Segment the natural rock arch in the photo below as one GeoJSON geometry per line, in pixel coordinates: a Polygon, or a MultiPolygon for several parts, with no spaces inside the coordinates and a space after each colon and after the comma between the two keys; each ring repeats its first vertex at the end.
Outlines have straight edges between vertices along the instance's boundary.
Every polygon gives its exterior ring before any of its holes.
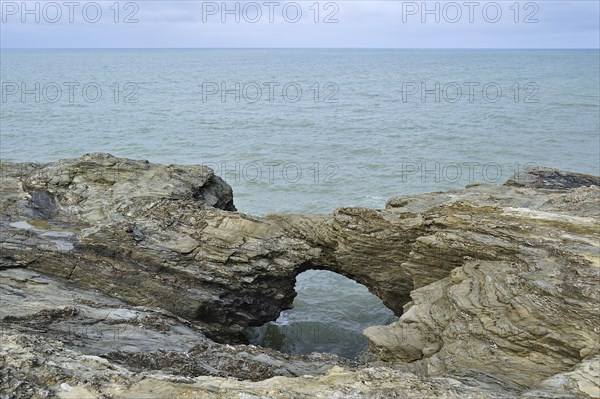
{"type": "Polygon", "coordinates": [[[352,358],[366,348],[369,343],[362,333],[365,328],[375,325],[386,325],[397,319],[392,311],[387,307],[363,285],[336,273],[325,270],[310,269],[299,274],[296,278],[294,308],[282,312],[277,320],[256,328],[249,328],[248,335],[251,343],[272,348],[290,354],[309,354],[313,352],[326,352],[352,358]]]}

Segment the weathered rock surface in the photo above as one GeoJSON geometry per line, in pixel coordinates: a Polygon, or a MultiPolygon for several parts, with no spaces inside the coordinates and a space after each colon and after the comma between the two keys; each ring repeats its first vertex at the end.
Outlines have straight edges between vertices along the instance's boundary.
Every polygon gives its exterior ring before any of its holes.
{"type": "Polygon", "coordinates": [[[216,343],[206,338],[199,329],[186,320],[157,308],[133,306],[95,291],[84,290],[73,285],[26,269],[10,269],[0,271],[3,307],[0,311],[4,332],[31,335],[41,334],[45,339],[60,341],[63,346],[75,349],[83,356],[102,356],[115,362],[129,365],[132,369],[159,370],[169,370],[175,374],[183,376],[209,375],[252,380],[261,380],[275,376],[319,375],[336,365],[349,367],[356,366],[355,362],[331,355],[291,356],[267,349],[244,345],[233,346],[216,343]]]}
{"type": "Polygon", "coordinates": [[[231,342],[243,340],[242,331],[249,325],[260,325],[277,317],[281,309],[290,307],[293,300],[295,270],[319,253],[301,240],[286,236],[282,228],[269,221],[227,211],[234,210],[231,188],[207,168],[197,166],[151,165],[146,162],[116,158],[106,154],[89,154],[81,158],[46,165],[2,163],[2,219],[1,223],[2,263],[5,267],[24,267],[67,279],[84,287],[95,288],[107,294],[140,305],[150,306],[159,303],[161,307],[194,322],[210,337],[231,342]]]}
{"type": "MultiPolygon", "coordinates": [[[[400,320],[390,326],[369,328],[365,333],[372,343],[371,349],[384,359],[406,361],[422,360],[432,374],[476,369],[523,386],[532,386],[546,377],[573,369],[581,362],[597,353],[600,329],[599,290],[600,191],[597,186],[576,188],[568,191],[541,191],[529,188],[497,187],[482,186],[456,193],[440,194],[435,197],[446,201],[420,214],[430,226],[427,233],[419,237],[402,267],[411,270],[416,289],[400,320]]],[[[388,212],[403,212],[420,207],[428,196],[389,202],[388,212]]]]}
{"type": "Polygon", "coordinates": [[[537,398],[600,397],[599,380],[600,191],[597,177],[545,169],[528,170],[501,186],[477,185],[461,190],[391,199],[385,209],[341,208],[331,216],[273,215],[260,219],[234,212],[231,188],[204,167],[151,165],[101,154],[46,165],[2,163],[0,193],[2,257],[2,293],[13,299],[3,315],[1,390],[23,397],[44,397],[42,390],[65,397],[147,397],[353,397],[512,397],[537,398]],[[294,357],[244,345],[229,346],[213,342],[243,343],[243,328],[272,320],[293,302],[295,277],[309,267],[336,271],[364,284],[402,318],[393,325],[367,328],[372,359],[368,364],[353,363],[331,356],[294,357]],[[84,325],[97,326],[92,339],[77,329],[84,325]],[[75,296],[38,291],[51,285],[54,292],[77,292],[75,296]],[[43,298],[53,298],[57,305],[44,307],[43,298]],[[107,373],[101,381],[91,377],[107,373]]]}
{"type": "Polygon", "coordinates": [[[166,398],[232,398],[247,397],[252,398],[275,397],[286,398],[377,397],[381,398],[396,397],[419,398],[433,392],[444,398],[505,398],[509,395],[473,387],[451,378],[429,379],[407,371],[383,366],[374,367],[326,354],[313,354],[309,356],[294,356],[255,346],[218,344],[206,338],[193,324],[157,308],[133,306],[95,291],[85,290],[68,283],[25,269],[17,268],[0,271],[3,306],[0,310],[2,325],[0,368],[0,394],[7,398],[166,398]]]}

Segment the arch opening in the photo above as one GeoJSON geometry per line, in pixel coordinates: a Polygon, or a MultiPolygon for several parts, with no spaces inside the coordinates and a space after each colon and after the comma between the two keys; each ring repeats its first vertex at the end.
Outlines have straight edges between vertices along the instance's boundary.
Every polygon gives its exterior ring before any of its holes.
{"type": "Polygon", "coordinates": [[[272,348],[284,353],[304,355],[314,352],[326,352],[353,359],[368,346],[368,342],[361,332],[369,326],[389,324],[399,319],[391,310],[387,308],[379,298],[368,291],[367,287],[344,276],[330,271],[311,269],[299,274],[296,279],[295,288],[297,295],[293,303],[293,308],[282,312],[277,320],[269,322],[259,327],[251,327],[246,330],[247,337],[251,344],[272,348]]]}

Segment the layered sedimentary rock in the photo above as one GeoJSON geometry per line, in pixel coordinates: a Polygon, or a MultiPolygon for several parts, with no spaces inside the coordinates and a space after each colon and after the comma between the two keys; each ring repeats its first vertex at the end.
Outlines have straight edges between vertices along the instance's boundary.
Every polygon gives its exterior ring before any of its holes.
{"type": "MultiPolygon", "coordinates": [[[[445,199],[441,205],[429,208],[423,215],[426,223],[430,224],[427,234],[419,237],[402,267],[410,270],[416,289],[411,293],[412,301],[404,306],[404,313],[398,322],[386,327],[372,327],[365,332],[372,344],[371,349],[382,359],[406,361],[422,360],[432,374],[467,370],[479,370],[523,386],[531,386],[545,377],[575,368],[581,362],[597,357],[600,328],[599,303],[599,240],[600,192],[597,186],[562,190],[483,186],[465,190],[453,199],[454,193],[435,195],[439,199],[445,199]]],[[[415,198],[389,201],[388,210],[394,212],[401,212],[428,200],[426,195],[415,198]]]]}
{"type": "Polygon", "coordinates": [[[158,308],[131,305],[93,290],[82,289],[73,284],[21,268],[0,271],[3,306],[0,310],[2,325],[0,369],[0,396],[8,398],[157,398],[319,398],[346,397],[369,398],[385,398],[394,397],[421,398],[433,393],[446,398],[508,398],[509,394],[475,387],[452,378],[427,378],[409,371],[380,365],[376,367],[325,354],[302,356],[285,355],[269,349],[245,345],[223,345],[207,339],[198,328],[188,321],[158,308]]]}
{"type": "Polygon", "coordinates": [[[600,180],[596,177],[547,169],[528,170],[501,186],[475,185],[462,190],[402,197],[388,201],[386,209],[341,208],[331,216],[279,215],[257,218],[235,212],[231,188],[204,166],[155,165],[99,154],[90,155],[46,165],[2,163],[1,205],[2,275],[11,282],[1,285],[4,293],[38,300],[15,301],[3,317],[4,392],[19,381],[39,392],[47,384],[64,397],[104,394],[122,397],[153,390],[167,396],[222,397],[438,397],[600,397],[598,382],[599,356],[600,180]],[[243,329],[272,320],[293,302],[295,277],[308,268],[328,269],[364,284],[402,318],[393,325],[367,328],[371,357],[370,363],[353,363],[332,356],[292,357],[261,348],[216,344],[244,342],[243,329]],[[77,326],[96,324],[100,326],[145,326],[107,349],[81,337],[77,326]],[[60,291],[79,290],[82,301],[56,299],[56,306],[43,306],[41,298],[50,294],[38,289],[40,278],[60,291]],[[91,374],[112,370],[104,381],[90,383],[91,374]],[[77,330],[71,339],[63,339],[65,329],[77,330]],[[275,377],[261,382],[233,381],[223,377],[255,381],[275,377]],[[30,361],[34,353],[49,353],[30,361]],[[63,378],[70,389],[60,389],[63,378]],[[53,332],[45,337],[39,331],[53,332]]]}
{"type": "Polygon", "coordinates": [[[254,380],[261,380],[275,376],[319,375],[334,366],[353,367],[355,362],[329,355],[291,356],[267,349],[244,345],[233,346],[216,343],[206,338],[199,328],[188,321],[157,307],[135,306],[95,291],[82,289],[71,283],[58,280],[27,269],[16,268],[0,272],[3,306],[0,313],[5,334],[34,335],[39,334],[43,340],[60,342],[63,347],[75,348],[81,355],[93,357],[103,355],[106,359],[130,366],[134,370],[168,370],[183,377],[202,376],[215,376],[254,380]]]}
{"type": "Polygon", "coordinates": [[[295,269],[319,253],[304,241],[287,236],[281,227],[269,221],[233,212],[232,189],[209,169],[202,166],[152,165],[144,161],[134,161],[103,154],[89,154],[81,158],[46,165],[2,163],[2,260],[4,267],[23,267],[64,278],[85,287],[98,289],[107,294],[140,305],[156,305],[197,323],[206,334],[221,341],[241,341],[244,327],[261,324],[276,317],[282,309],[290,307],[293,299],[295,269]]]}

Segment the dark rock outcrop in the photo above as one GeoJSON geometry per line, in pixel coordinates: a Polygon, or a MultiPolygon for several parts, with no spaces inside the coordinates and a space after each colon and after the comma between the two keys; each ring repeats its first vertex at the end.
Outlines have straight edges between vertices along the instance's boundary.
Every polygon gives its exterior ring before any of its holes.
{"type": "Polygon", "coordinates": [[[591,186],[600,186],[600,177],[577,173],[563,171],[550,168],[532,168],[523,170],[505,183],[507,185],[522,187],[527,187],[554,190],[567,190],[580,187],[591,186]]]}

